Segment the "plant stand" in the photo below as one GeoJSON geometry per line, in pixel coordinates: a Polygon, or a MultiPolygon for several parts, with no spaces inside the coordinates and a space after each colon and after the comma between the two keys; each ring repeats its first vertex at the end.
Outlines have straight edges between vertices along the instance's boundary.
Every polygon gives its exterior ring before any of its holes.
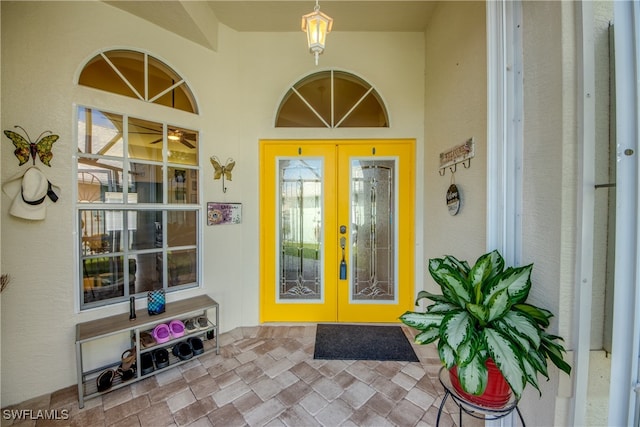
{"type": "Polygon", "coordinates": [[[463,411],[472,417],[485,420],[495,420],[503,418],[509,415],[515,410],[519,416],[522,426],[525,427],[525,423],[521,413],[518,407],[518,400],[513,396],[503,408],[490,408],[477,405],[468,401],[456,392],[451,383],[448,370],[442,367],[439,372],[439,380],[446,391],[439,408],[437,417],[436,426],[439,426],[440,419],[445,403],[450,396],[459,408],[459,420],[458,425],[462,427],[462,415],[463,411]]]}

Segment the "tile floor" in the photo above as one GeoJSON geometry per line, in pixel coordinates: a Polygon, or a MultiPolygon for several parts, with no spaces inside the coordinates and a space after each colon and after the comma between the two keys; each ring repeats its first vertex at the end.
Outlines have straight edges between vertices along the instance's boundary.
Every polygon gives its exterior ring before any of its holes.
{"type": "MultiPolygon", "coordinates": [[[[313,360],[316,325],[264,325],[250,328],[238,328],[220,335],[221,350],[219,355],[211,352],[178,367],[87,401],[83,409],[78,409],[77,386],[72,386],[3,410],[2,426],[190,426],[267,426],[271,427],[344,426],[435,426],[438,409],[445,391],[437,378],[440,365],[435,346],[413,346],[420,362],[341,361],[313,360]],[[25,420],[6,420],[6,409],[27,409],[34,415],[25,420]],[[67,420],[53,420],[37,419],[38,410],[47,410],[53,413],[70,415],[67,420]]],[[[458,411],[452,399],[447,399],[439,426],[448,427],[458,424],[458,411]]],[[[484,423],[465,414],[462,421],[465,426],[480,426],[484,423]]],[[[404,332],[411,338],[414,332],[403,325],[404,332]]]]}

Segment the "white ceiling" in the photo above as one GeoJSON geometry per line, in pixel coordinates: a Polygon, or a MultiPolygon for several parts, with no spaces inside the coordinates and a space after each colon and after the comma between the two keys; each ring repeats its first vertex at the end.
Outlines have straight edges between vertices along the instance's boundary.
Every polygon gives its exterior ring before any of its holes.
{"type": "MultiPolygon", "coordinates": [[[[312,12],[315,5],[315,0],[283,0],[279,1],[263,0],[245,1],[241,0],[225,1],[213,0],[157,1],[138,1],[104,0],[104,2],[155,24],[185,38],[206,46],[211,47],[207,34],[215,25],[207,26],[207,14],[212,22],[217,18],[221,23],[238,31],[279,32],[300,31],[301,15],[312,12]]],[[[320,10],[334,19],[333,31],[398,31],[409,32],[424,31],[430,16],[437,2],[422,0],[407,1],[347,0],[320,0],[320,10]]]]}
{"type": "MultiPolygon", "coordinates": [[[[321,11],[334,18],[334,31],[423,31],[428,17],[436,2],[431,1],[371,1],[321,0],[319,3],[321,11]]],[[[266,1],[207,1],[209,6],[223,23],[239,31],[300,31],[301,16],[313,11],[315,2],[311,0],[301,1],[266,1]]]]}

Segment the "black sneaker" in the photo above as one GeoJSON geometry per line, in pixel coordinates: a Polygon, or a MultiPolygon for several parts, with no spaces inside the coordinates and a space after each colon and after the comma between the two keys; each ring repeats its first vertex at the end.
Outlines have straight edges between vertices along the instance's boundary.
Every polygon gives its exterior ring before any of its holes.
{"type": "Polygon", "coordinates": [[[148,353],[143,353],[141,356],[141,373],[143,376],[148,374],[154,371],[154,367],[153,358],[150,352],[146,352],[148,353]]]}
{"type": "Polygon", "coordinates": [[[203,353],[204,352],[204,348],[203,343],[201,339],[196,337],[192,337],[187,340],[192,350],[193,354],[194,355],[198,355],[203,353]]]}
{"type": "Polygon", "coordinates": [[[155,350],[153,353],[153,358],[155,362],[155,365],[157,369],[161,369],[167,367],[169,364],[169,354],[167,350],[163,348],[162,348],[155,350]]]}
{"type": "Polygon", "coordinates": [[[191,347],[187,341],[183,341],[174,345],[172,352],[177,357],[182,360],[190,360],[193,356],[193,352],[191,347]]]}

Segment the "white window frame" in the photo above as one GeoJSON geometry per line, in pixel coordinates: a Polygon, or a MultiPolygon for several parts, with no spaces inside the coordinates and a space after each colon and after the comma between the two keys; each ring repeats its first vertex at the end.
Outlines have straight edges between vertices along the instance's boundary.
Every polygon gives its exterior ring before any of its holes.
{"type": "MultiPolygon", "coordinates": [[[[121,253],[124,259],[123,266],[123,276],[128,270],[128,254],[137,253],[143,254],[147,252],[162,252],[163,278],[162,288],[168,293],[177,291],[202,287],[202,246],[201,241],[203,221],[203,209],[201,203],[195,204],[188,203],[182,204],[169,203],[168,190],[170,178],[167,172],[169,167],[178,168],[195,171],[200,178],[200,166],[185,165],[168,162],[166,144],[169,124],[163,121],[163,153],[162,162],[149,162],[138,159],[130,159],[127,155],[127,121],[131,118],[140,118],[129,115],[83,105],[77,105],[74,109],[75,136],[74,141],[78,140],[77,130],[78,116],[78,109],[83,108],[121,115],[123,119],[123,146],[124,156],[117,159],[123,161],[124,171],[128,170],[129,162],[162,164],[163,176],[162,180],[163,190],[162,203],[135,205],[135,211],[162,211],[163,247],[148,251],[130,250],[126,249],[126,237],[124,242],[125,250],[121,253]],[[192,283],[170,287],[168,281],[168,272],[167,257],[169,252],[185,249],[194,249],[190,247],[170,247],[166,246],[167,214],[173,211],[191,211],[196,213],[196,281],[192,283]]],[[[76,267],[77,310],[79,312],[126,302],[131,295],[140,298],[140,294],[134,294],[102,300],[86,304],[83,298],[84,287],[83,280],[82,262],[83,258],[81,241],[81,236],[76,233],[76,249],[75,253],[76,267]]],[[[74,187],[74,206],[75,230],[80,230],[78,222],[81,210],[110,210],[127,212],[127,204],[116,204],[104,202],[86,204],[78,202],[77,191],[77,183],[74,187]]],[[[74,155],[74,176],[77,180],[79,158],[85,155],[74,155]]],[[[89,154],[88,158],[111,158],[113,157],[89,154]]],[[[129,186],[123,183],[123,194],[127,196],[129,186]]],[[[115,251],[104,254],[104,257],[113,257],[115,251]]],[[[198,200],[200,200],[200,191],[201,185],[198,185],[198,200]]]]}
{"type": "MultiPolygon", "coordinates": [[[[200,121],[197,95],[191,90],[191,86],[178,70],[159,57],[143,51],[126,47],[102,49],[87,57],[75,73],[76,92],[75,103],[72,107],[74,141],[77,141],[78,106],[130,116],[164,124],[163,144],[166,144],[167,124],[181,128],[200,130],[200,121]],[[128,50],[144,54],[145,71],[144,75],[145,94],[137,98],[108,92],[79,84],[80,75],[90,60],[112,50],[128,50]],[[148,88],[148,59],[151,57],[162,63],[179,76],[179,82],[149,99],[148,88]],[[195,104],[195,114],[154,104],[157,98],[179,84],[186,86],[195,104]],[[124,112],[136,112],[128,115],[124,112]]],[[[72,193],[74,209],[73,221],[74,255],[76,270],[74,288],[74,307],[76,313],[102,308],[128,304],[128,301],[112,301],[108,303],[83,307],[83,292],[80,236],[78,235],[79,225],[79,212],[82,207],[87,208],[86,203],[79,207],[77,178],[78,174],[78,162],[77,155],[73,155],[73,170],[72,193]]],[[[202,173],[200,144],[198,144],[198,162],[196,166],[198,187],[197,193],[198,205],[175,205],[174,210],[186,210],[185,206],[193,206],[197,211],[196,239],[197,267],[195,285],[184,285],[169,289],[176,292],[203,288],[203,244],[202,240],[204,221],[204,209],[202,205],[202,173]]],[[[172,210],[171,206],[157,204],[152,210],[172,210]]],[[[163,286],[166,290],[167,275],[163,274],[163,286]]],[[[167,165],[165,149],[163,163],[165,170],[167,165]]],[[[178,168],[184,165],[169,164],[178,168]]],[[[119,78],[127,79],[120,72],[119,78]]],[[[163,184],[166,188],[167,181],[163,178],[163,184]]],[[[170,248],[177,251],[181,248],[170,248]]],[[[166,254],[164,258],[166,265],[166,254]]]]}

